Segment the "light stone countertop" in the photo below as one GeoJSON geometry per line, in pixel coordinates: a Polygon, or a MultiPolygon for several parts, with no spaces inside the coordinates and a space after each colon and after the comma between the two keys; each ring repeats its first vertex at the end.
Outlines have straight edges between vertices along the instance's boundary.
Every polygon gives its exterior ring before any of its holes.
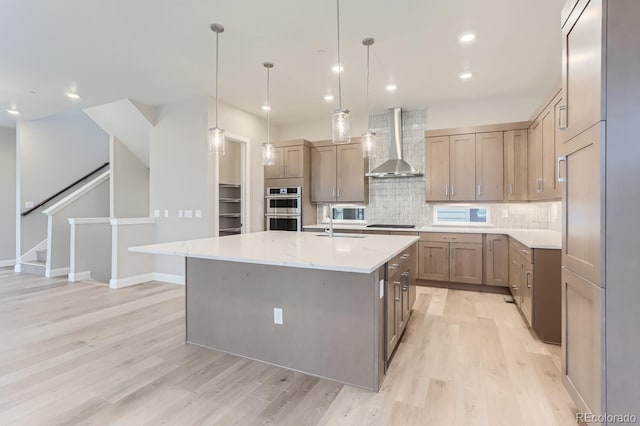
{"type": "Polygon", "coordinates": [[[213,238],[172,242],[128,248],[132,252],[166,255],[172,255],[196,258],[292,267],[360,273],[371,273],[419,239],[415,236],[367,235],[362,238],[355,238],[350,234],[341,235],[337,232],[330,238],[307,232],[268,231],[213,238]]]}
{"type": "MultiPolygon", "coordinates": [[[[547,230],[508,228],[498,228],[482,226],[478,227],[429,226],[418,227],[413,229],[383,228],[368,228],[364,225],[357,225],[337,224],[333,226],[335,230],[345,229],[346,230],[375,230],[417,232],[459,233],[469,233],[492,234],[507,235],[517,240],[526,246],[533,249],[562,249],[562,235],[560,231],[547,230]]],[[[315,225],[305,226],[304,229],[323,229],[328,225],[324,224],[317,224],[315,225]]]]}

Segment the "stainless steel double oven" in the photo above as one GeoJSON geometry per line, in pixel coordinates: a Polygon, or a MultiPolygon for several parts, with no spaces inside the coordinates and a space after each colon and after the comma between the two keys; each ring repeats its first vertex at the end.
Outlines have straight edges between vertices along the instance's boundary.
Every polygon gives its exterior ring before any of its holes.
{"type": "Polygon", "coordinates": [[[302,231],[302,208],[301,187],[277,188],[270,187],[266,189],[265,202],[265,230],[294,231],[302,231]]]}

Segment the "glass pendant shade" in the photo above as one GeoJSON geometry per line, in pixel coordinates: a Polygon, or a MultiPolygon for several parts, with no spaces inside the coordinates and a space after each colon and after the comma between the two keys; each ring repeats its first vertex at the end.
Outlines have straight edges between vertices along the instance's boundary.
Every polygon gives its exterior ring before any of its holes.
{"type": "Polygon", "coordinates": [[[333,112],[332,119],[332,140],[334,144],[346,144],[350,143],[351,139],[350,118],[350,111],[341,109],[333,112]]]}
{"type": "Polygon", "coordinates": [[[209,154],[214,154],[225,155],[225,134],[224,130],[216,127],[217,128],[209,128],[209,154]]]}
{"type": "Polygon", "coordinates": [[[363,158],[370,158],[374,157],[376,141],[376,133],[369,130],[361,135],[361,140],[362,152],[363,158]]]}
{"type": "Polygon", "coordinates": [[[275,148],[274,144],[270,143],[265,143],[262,145],[263,165],[267,166],[271,166],[275,165],[275,148]]]}

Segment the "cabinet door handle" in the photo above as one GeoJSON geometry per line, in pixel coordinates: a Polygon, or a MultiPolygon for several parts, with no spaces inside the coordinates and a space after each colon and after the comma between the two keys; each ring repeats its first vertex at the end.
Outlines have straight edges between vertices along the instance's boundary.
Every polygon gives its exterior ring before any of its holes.
{"type": "Polygon", "coordinates": [[[336,198],[336,190],[334,187],[332,190],[332,198],[335,202],[336,198]]]}
{"type": "Polygon", "coordinates": [[[513,194],[513,185],[511,182],[509,185],[509,196],[512,196],[513,194]]]}
{"type": "Polygon", "coordinates": [[[403,260],[409,259],[408,258],[411,256],[408,254],[404,254],[399,257],[403,260]]]}
{"type": "Polygon", "coordinates": [[[481,184],[477,184],[477,195],[480,196],[482,195],[482,188],[481,184]]]}
{"type": "Polygon", "coordinates": [[[558,156],[557,159],[557,181],[560,182],[566,182],[567,179],[566,174],[563,178],[561,175],[561,162],[566,162],[567,159],[566,156],[558,156]]]}
{"type": "Polygon", "coordinates": [[[444,192],[446,197],[449,197],[449,186],[447,183],[444,188],[444,192]]]}
{"type": "Polygon", "coordinates": [[[407,292],[408,290],[408,286],[403,286],[402,289],[403,292],[407,292]]]}
{"type": "Polygon", "coordinates": [[[566,129],[567,127],[567,107],[566,105],[562,105],[558,107],[558,128],[562,130],[566,129]]]}
{"type": "MultiPolygon", "coordinates": [[[[394,264],[390,264],[389,267],[391,269],[395,269],[400,265],[396,263],[392,263],[394,264]]],[[[395,282],[394,283],[395,285],[395,282]]]]}
{"type": "Polygon", "coordinates": [[[518,289],[519,288],[515,285],[512,285],[512,289],[517,291],[518,289]]]}
{"type": "Polygon", "coordinates": [[[401,283],[399,281],[395,281],[393,282],[394,288],[394,299],[396,302],[400,302],[401,301],[401,297],[399,296],[395,296],[396,292],[395,288],[400,288],[401,283]]]}
{"type": "Polygon", "coordinates": [[[538,178],[536,182],[537,187],[536,191],[538,192],[536,193],[541,193],[543,191],[542,186],[543,181],[542,178],[538,178]]]}
{"type": "Polygon", "coordinates": [[[404,272],[402,273],[401,274],[402,277],[407,277],[409,276],[409,272],[404,272]]]}
{"type": "Polygon", "coordinates": [[[337,197],[339,200],[340,196],[340,187],[338,187],[337,190],[337,197]]]}
{"type": "Polygon", "coordinates": [[[529,277],[533,275],[532,274],[530,271],[527,271],[526,274],[526,282],[527,288],[532,288],[532,284],[530,284],[530,282],[529,277]]]}
{"type": "Polygon", "coordinates": [[[451,188],[451,196],[454,197],[455,195],[455,187],[452,183],[451,188]]]}

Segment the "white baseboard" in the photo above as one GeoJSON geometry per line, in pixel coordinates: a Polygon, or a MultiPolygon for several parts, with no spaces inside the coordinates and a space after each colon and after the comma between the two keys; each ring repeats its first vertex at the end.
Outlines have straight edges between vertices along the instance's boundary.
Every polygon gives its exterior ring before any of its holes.
{"type": "Polygon", "coordinates": [[[21,264],[20,263],[16,263],[14,267],[14,271],[17,272],[22,272],[21,264]]]}
{"type": "Polygon", "coordinates": [[[157,281],[174,284],[183,285],[185,284],[185,277],[182,275],[172,274],[160,273],[156,272],[152,275],[154,275],[154,280],[157,281]]]}
{"type": "Polygon", "coordinates": [[[5,267],[16,266],[16,264],[15,259],[10,259],[8,260],[0,260],[0,267],[5,267]]]}
{"type": "Polygon", "coordinates": [[[115,279],[110,279],[109,283],[109,287],[114,289],[121,288],[143,283],[145,282],[152,281],[156,278],[154,273],[147,273],[139,275],[130,277],[115,279]]]}
{"type": "Polygon", "coordinates": [[[64,267],[66,268],[51,269],[47,269],[45,272],[45,277],[57,277],[61,276],[68,275],[70,271],[70,267],[64,267]]]}
{"type": "Polygon", "coordinates": [[[87,280],[91,279],[90,272],[91,271],[84,271],[80,272],[74,273],[69,273],[68,276],[68,281],[73,282],[87,280]]]}

